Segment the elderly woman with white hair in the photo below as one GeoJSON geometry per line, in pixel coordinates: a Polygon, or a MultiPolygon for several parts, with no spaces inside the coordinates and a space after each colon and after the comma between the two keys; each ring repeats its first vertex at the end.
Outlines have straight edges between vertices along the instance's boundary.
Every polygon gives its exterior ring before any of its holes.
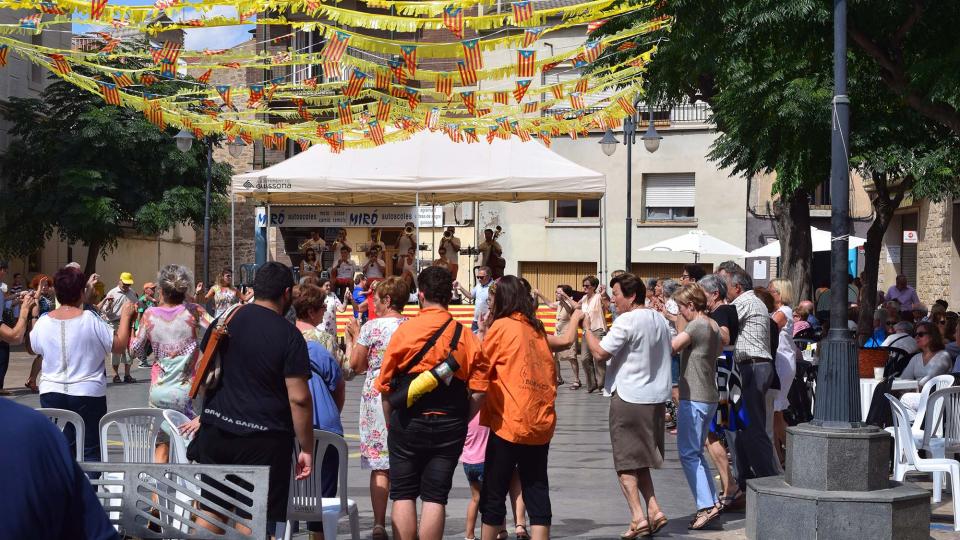
{"type": "MultiPolygon", "coordinates": [[[[187,295],[194,292],[193,274],[184,266],[172,264],[162,268],[157,277],[157,284],[160,290],[159,304],[144,311],[138,331],[130,344],[131,353],[137,355],[150,343],[157,359],[152,369],[148,403],[150,407],[177,410],[192,419],[197,416],[189,393],[201,351],[199,343],[210,323],[210,317],[202,306],[186,301],[187,295]]],[[[155,453],[155,462],[166,463],[169,457],[169,441],[165,434],[161,434],[155,453]]],[[[191,423],[189,429],[195,429],[199,424],[191,423]]]]}

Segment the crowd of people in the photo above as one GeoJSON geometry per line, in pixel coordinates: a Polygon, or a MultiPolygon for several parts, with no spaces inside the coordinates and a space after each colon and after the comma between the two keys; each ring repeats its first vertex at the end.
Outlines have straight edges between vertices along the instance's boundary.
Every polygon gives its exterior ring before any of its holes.
{"type": "MultiPolygon", "coordinates": [[[[31,374],[42,406],[76,411],[88,426],[97,426],[107,410],[108,363],[115,383],[134,382],[129,369],[134,359],[153,362],[145,406],[181,411],[190,421],[176,429],[191,440],[188,457],[199,464],[269,465],[268,521],[284,522],[292,469],[299,480],[320,470],[325,498],[337,494],[337,467],[347,457],[326,451],[322,463],[313,463],[313,429],[344,435],[342,416],[348,380],[360,376],[360,467],[368,472],[374,539],[438,539],[443,536],[448,498],[458,467],[472,489],[464,538],[486,540],[508,538],[506,501],[510,501],[516,538],[549,539],[552,516],[549,483],[549,449],[558,422],[555,403],[566,363],[572,375],[570,389],[608,397],[613,465],[630,513],[623,540],[654,535],[669,523],[649,472],[664,465],[666,436],[676,436],[679,459],[697,510],[687,527],[701,530],[722,513],[744,510],[747,479],[782,473],[789,394],[800,354],[793,337],[821,329],[816,302],[798,301],[791,281],[781,278],[755,289],[750,275],[734,262],[724,262],[710,275],[697,264],[686,265],[679,279],[644,280],[631,273],[616,271],[608,284],[585,275],[581,292],[560,284],[550,299],[521,278],[478,267],[476,286],[468,288],[455,281],[448,264],[433,264],[412,276],[386,276],[374,253],[361,276],[351,275],[349,301],[343,302],[338,265],[353,265],[341,256],[329,278],[317,276],[314,258],[305,258],[299,282],[291,268],[275,261],[259,267],[251,288],[237,289],[227,268],[208,290],[183,265],[167,265],[136,294],[133,275],[122,272],[114,289],[98,294],[99,275],[86,276],[74,262],[16,292],[16,318],[0,325],[2,343],[24,343],[37,360],[37,374],[31,374]],[[202,359],[215,347],[220,359],[217,384],[206,387],[201,404],[189,393],[195,379],[208,380],[202,359]],[[455,292],[476,303],[471,328],[464,328],[447,310],[455,292]],[[557,330],[549,336],[535,312],[541,301],[557,311],[557,330]],[[338,341],[336,316],[353,303],[354,314],[338,341]],[[413,292],[421,310],[412,318],[402,314],[413,292]],[[225,329],[228,338],[212,341],[213,328],[225,329]]],[[[928,313],[917,300],[907,304],[900,280],[877,315],[870,345],[901,348],[910,359],[899,376],[921,380],[957,369],[960,335],[956,316],[940,301],[928,313]]],[[[101,453],[98,430],[87,429],[82,451],[85,460],[98,461],[101,453]]],[[[159,435],[154,461],[168,462],[170,432],[159,435]]],[[[321,523],[307,523],[311,536],[322,537],[321,523]]],[[[340,255],[349,255],[350,247],[339,240],[340,255]]]]}

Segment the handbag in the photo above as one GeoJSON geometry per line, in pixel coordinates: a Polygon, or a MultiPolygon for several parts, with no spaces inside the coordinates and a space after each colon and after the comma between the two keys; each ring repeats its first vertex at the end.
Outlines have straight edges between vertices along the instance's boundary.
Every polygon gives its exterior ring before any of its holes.
{"type": "Polygon", "coordinates": [[[210,334],[196,370],[190,392],[191,399],[196,399],[198,395],[203,394],[217,387],[222,376],[222,359],[219,353],[220,344],[228,338],[227,326],[243,304],[235,304],[226,310],[214,326],[209,329],[210,334]]]}

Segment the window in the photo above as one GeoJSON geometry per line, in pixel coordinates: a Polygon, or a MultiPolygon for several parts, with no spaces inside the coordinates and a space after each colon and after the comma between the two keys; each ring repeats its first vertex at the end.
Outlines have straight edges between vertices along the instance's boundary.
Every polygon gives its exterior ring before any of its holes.
{"type": "Polygon", "coordinates": [[[648,221],[695,221],[695,177],[693,173],[677,173],[675,174],[648,174],[643,176],[643,189],[644,205],[643,220],[648,221]]]}
{"type": "Polygon", "coordinates": [[[557,200],[551,202],[551,218],[554,220],[573,220],[584,219],[595,220],[600,218],[600,199],[583,199],[581,200],[557,200]]]}
{"type": "Polygon", "coordinates": [[[811,194],[810,204],[816,206],[831,206],[830,187],[829,181],[825,181],[816,186],[811,194]]]}

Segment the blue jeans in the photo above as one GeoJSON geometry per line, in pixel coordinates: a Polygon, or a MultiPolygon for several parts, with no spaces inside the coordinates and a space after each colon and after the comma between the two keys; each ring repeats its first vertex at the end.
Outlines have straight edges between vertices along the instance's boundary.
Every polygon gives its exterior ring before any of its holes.
{"type": "Polygon", "coordinates": [[[691,490],[695,498],[698,509],[711,508],[717,501],[716,492],[712,474],[704,455],[704,446],[706,435],[717,408],[717,404],[685,400],[679,400],[677,427],[677,444],[681,465],[691,490]]]}

